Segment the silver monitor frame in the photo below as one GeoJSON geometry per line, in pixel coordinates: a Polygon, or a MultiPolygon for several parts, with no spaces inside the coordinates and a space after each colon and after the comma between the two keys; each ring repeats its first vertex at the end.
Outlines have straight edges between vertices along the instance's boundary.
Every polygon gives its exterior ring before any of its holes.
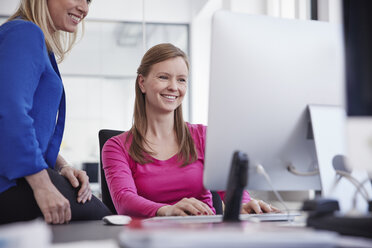
{"type": "Polygon", "coordinates": [[[317,168],[317,159],[313,140],[307,138],[310,120],[307,105],[313,104],[344,106],[344,56],[341,25],[332,24],[318,21],[291,20],[264,16],[257,16],[221,11],[214,14],[212,26],[209,107],[204,176],[204,187],[213,190],[226,190],[229,169],[233,153],[236,149],[248,154],[250,165],[247,189],[255,190],[271,190],[268,183],[255,170],[257,164],[262,164],[273,181],[273,186],[278,190],[321,190],[320,176],[300,177],[288,172],[286,168],[291,162],[300,171],[312,171],[317,168]]]}

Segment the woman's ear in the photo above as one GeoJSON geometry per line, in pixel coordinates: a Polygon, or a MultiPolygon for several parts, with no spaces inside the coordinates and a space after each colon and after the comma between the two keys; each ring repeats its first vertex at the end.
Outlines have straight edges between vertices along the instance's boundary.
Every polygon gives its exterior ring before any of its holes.
{"type": "Polygon", "coordinates": [[[144,95],[146,93],[145,91],[144,82],[144,78],[142,74],[139,74],[138,77],[138,83],[141,91],[144,95]]]}

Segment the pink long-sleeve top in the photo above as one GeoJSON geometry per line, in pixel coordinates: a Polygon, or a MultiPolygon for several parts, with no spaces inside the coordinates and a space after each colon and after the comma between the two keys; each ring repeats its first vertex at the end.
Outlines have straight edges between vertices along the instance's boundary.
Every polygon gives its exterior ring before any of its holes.
{"type": "MultiPolygon", "coordinates": [[[[188,165],[181,167],[176,155],[166,160],[159,160],[152,157],[153,162],[145,164],[140,164],[133,160],[128,152],[131,142],[131,137],[126,144],[125,142],[128,132],[123,133],[108,140],[105,144],[102,151],[102,162],[107,182],[113,202],[118,214],[123,214],[138,217],[154,217],[159,208],[166,205],[172,205],[184,198],[189,198],[193,197],[205,203],[215,212],[212,203],[212,196],[210,191],[205,189],[203,185],[203,176],[204,152],[206,137],[206,126],[187,123],[189,129],[197,149],[198,157],[196,161],[188,165]]],[[[243,195],[243,202],[248,202],[251,198],[246,190],[243,195]]],[[[224,192],[219,192],[222,200],[224,197],[224,192]]]]}

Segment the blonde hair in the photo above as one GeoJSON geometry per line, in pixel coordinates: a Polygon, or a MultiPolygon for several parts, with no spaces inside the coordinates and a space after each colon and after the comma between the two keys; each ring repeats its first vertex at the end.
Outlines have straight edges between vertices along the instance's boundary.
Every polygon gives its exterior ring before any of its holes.
{"type": "Polygon", "coordinates": [[[77,38],[77,30],[72,33],[56,30],[55,26],[51,17],[49,11],[47,4],[47,0],[21,0],[20,6],[17,10],[8,20],[9,21],[13,20],[20,17],[25,20],[31,21],[40,27],[44,34],[46,45],[49,52],[52,52],[56,55],[58,62],[62,62],[65,56],[72,48],[77,38]]]}
{"type": "MultiPolygon", "coordinates": [[[[145,143],[149,148],[149,145],[145,137],[147,130],[147,120],[145,98],[145,94],[143,94],[139,86],[139,74],[146,78],[154,64],[176,57],[181,57],[185,62],[188,69],[189,69],[188,59],[185,53],[180,49],[169,43],[163,43],[165,44],[160,44],[153,47],[146,52],[137,71],[137,76],[135,86],[135,102],[132,128],[131,128],[127,137],[126,142],[128,141],[129,137],[132,137],[132,142],[129,151],[130,155],[137,163],[144,164],[152,161],[146,154],[152,155],[154,153],[145,148],[145,143]]],[[[187,125],[183,119],[182,108],[182,104],[175,110],[174,117],[174,129],[179,147],[178,154],[183,166],[194,162],[197,158],[196,148],[187,125]]]]}

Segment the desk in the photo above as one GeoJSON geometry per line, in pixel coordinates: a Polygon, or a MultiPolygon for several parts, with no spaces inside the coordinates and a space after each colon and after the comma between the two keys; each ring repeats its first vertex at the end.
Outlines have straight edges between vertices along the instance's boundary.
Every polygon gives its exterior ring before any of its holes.
{"type": "Polygon", "coordinates": [[[124,247],[136,248],[179,247],[204,247],[224,248],[239,247],[278,247],[293,240],[293,244],[284,246],[297,248],[314,247],[312,240],[323,241],[316,248],[326,247],[347,248],[365,248],[372,247],[372,239],[366,239],[342,236],[336,236],[332,233],[329,235],[309,229],[296,223],[246,223],[235,225],[227,225],[223,223],[211,224],[186,224],[186,226],[165,223],[142,227],[137,229],[128,227],[106,225],[101,221],[72,222],[65,225],[48,225],[40,219],[34,221],[14,223],[0,226],[0,248],[12,248],[16,247],[29,248],[37,247],[42,248],[80,248],[84,247],[117,248],[119,239],[123,245],[127,241],[133,245],[124,247]],[[133,243],[136,239],[142,242],[133,243]]]}
{"type": "MultiPolygon", "coordinates": [[[[179,243],[192,240],[198,232],[198,227],[202,234],[202,229],[215,231],[221,234],[220,238],[223,238],[225,241],[231,238],[244,238],[245,234],[256,238],[257,243],[248,247],[266,247],[261,245],[259,241],[272,239],[275,244],[275,238],[287,238],[291,236],[297,239],[293,246],[286,247],[313,247],[305,240],[301,243],[297,237],[311,237],[306,235],[312,235],[316,239],[323,238],[324,241],[333,239],[336,243],[325,243],[324,247],[318,244],[317,248],[326,247],[354,248],[357,247],[363,248],[372,247],[372,240],[346,237],[335,237],[324,235],[321,238],[322,233],[314,232],[307,228],[295,223],[287,225],[282,228],[284,222],[278,223],[248,223],[244,231],[231,232],[232,228],[237,228],[233,226],[227,227],[224,231],[222,224],[206,224],[185,228],[172,226],[165,228],[164,224],[154,225],[140,229],[132,229],[126,226],[118,226],[106,225],[101,221],[86,221],[82,222],[73,222],[67,225],[52,225],[51,228],[53,236],[53,244],[60,245],[66,242],[73,242],[87,240],[118,240],[119,234],[124,234],[130,237],[138,236],[154,238],[152,237],[163,239],[162,242],[170,244],[172,240],[179,243]],[[309,231],[304,236],[304,229],[309,231]],[[276,233],[271,230],[281,230],[276,233]]],[[[164,247],[156,245],[152,246],[145,242],[143,245],[131,247],[164,247]]],[[[193,247],[207,247],[204,242],[201,246],[194,245],[193,247]]],[[[234,247],[244,247],[235,242],[234,247]]],[[[202,242],[208,241],[208,239],[204,239],[202,242]]],[[[213,246],[216,247],[225,247],[223,246],[213,246]]],[[[193,240],[197,242],[197,238],[193,240]]]]}
{"type": "Polygon", "coordinates": [[[68,224],[64,225],[51,225],[52,234],[53,236],[52,243],[58,243],[73,242],[85,240],[96,240],[113,239],[117,239],[118,235],[124,228],[123,226],[105,225],[102,221],[98,220],[99,221],[82,221],[72,222],[68,224]]]}

